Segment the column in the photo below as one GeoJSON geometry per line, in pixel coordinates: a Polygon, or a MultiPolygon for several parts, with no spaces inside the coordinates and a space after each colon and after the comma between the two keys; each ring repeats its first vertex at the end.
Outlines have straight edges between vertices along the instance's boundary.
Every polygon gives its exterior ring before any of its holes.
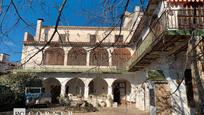
{"type": "Polygon", "coordinates": [[[87,51],[86,64],[86,66],[89,66],[90,60],[90,51],[87,51]]]}
{"type": "Polygon", "coordinates": [[[84,98],[85,100],[88,99],[89,93],[89,86],[86,84],[84,87],[84,98]]]}
{"type": "Polygon", "coordinates": [[[64,96],[63,97],[65,96],[66,84],[62,83],[64,84],[61,84],[61,91],[60,96],[64,96]]]}
{"type": "Polygon", "coordinates": [[[109,58],[109,66],[112,66],[112,53],[111,55],[112,51],[111,49],[106,49],[108,50],[109,58]]]}
{"type": "Polygon", "coordinates": [[[112,86],[112,85],[115,80],[114,78],[105,78],[104,80],[107,82],[108,86],[108,95],[110,95],[113,99],[112,86]]]}
{"type": "Polygon", "coordinates": [[[68,52],[69,51],[65,51],[64,62],[64,66],[67,66],[68,52]]]}
{"type": "Polygon", "coordinates": [[[110,85],[108,85],[108,95],[109,95],[113,98],[112,90],[112,86],[110,85]]]}

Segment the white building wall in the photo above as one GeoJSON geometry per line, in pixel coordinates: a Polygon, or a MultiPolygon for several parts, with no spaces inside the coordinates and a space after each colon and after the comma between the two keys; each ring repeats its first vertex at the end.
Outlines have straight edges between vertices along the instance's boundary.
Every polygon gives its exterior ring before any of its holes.
{"type": "Polygon", "coordinates": [[[24,46],[23,49],[24,47],[23,51],[24,53],[22,55],[22,62],[20,62],[24,64],[24,67],[40,67],[38,66],[42,65],[42,51],[38,53],[35,53],[39,51],[39,49],[43,48],[42,47],[28,46],[24,46]]]}
{"type": "MultiPolygon", "coordinates": [[[[119,35],[120,32],[119,29],[114,29],[114,30],[111,28],[105,28],[95,27],[97,28],[91,27],[71,27],[67,26],[69,27],[58,27],[58,31],[60,34],[64,34],[67,35],[67,40],[65,41],[76,42],[90,42],[90,35],[97,35],[96,38],[96,42],[99,42],[103,40],[104,43],[111,43],[115,42],[115,35],[119,35]],[[107,35],[109,36],[107,37],[106,37],[107,35]],[[109,35],[107,34],[111,34],[109,35]]],[[[54,31],[54,28],[52,27],[43,27],[42,26],[41,37],[40,41],[44,41],[43,38],[45,38],[45,34],[47,31],[48,38],[48,42],[51,37],[54,31]]],[[[129,42],[130,38],[131,40],[132,33],[130,33],[130,31],[126,29],[122,29],[121,34],[123,37],[125,42],[129,42]]],[[[58,41],[59,39],[59,35],[56,33],[52,40],[53,41],[58,41]]]]}
{"type": "MultiPolygon", "coordinates": [[[[157,60],[156,61],[149,66],[150,67],[145,68],[146,71],[151,70],[161,70],[163,71],[170,88],[170,92],[172,93],[177,89],[178,85],[176,81],[179,79],[180,79],[180,81],[183,76],[183,72],[185,71],[184,64],[186,63],[182,61],[185,61],[185,56],[180,56],[176,58],[178,58],[177,61],[173,61],[176,59],[172,58],[168,58],[164,55],[160,57],[162,58],[157,60]],[[172,68],[172,64],[173,65],[178,68],[172,68]],[[173,64],[177,64],[176,66],[173,64]],[[179,71],[179,73],[176,72],[179,71]]],[[[190,110],[190,109],[188,106],[186,94],[186,91],[185,82],[183,81],[178,90],[172,95],[171,96],[171,104],[173,109],[172,110],[172,114],[175,115],[181,114],[184,115],[191,115],[190,110]]]]}
{"type": "MultiPolygon", "coordinates": [[[[89,96],[89,84],[94,78],[98,77],[99,74],[95,73],[89,74],[83,73],[85,74],[69,73],[38,73],[38,75],[39,77],[44,79],[45,80],[49,78],[53,78],[57,79],[60,83],[61,89],[61,95],[64,96],[65,94],[66,85],[70,80],[74,78],[78,78],[82,80],[85,86],[84,89],[84,97],[86,100],[89,96]]],[[[107,90],[106,88],[107,95],[109,95],[113,97],[112,86],[114,82],[115,81],[119,79],[124,79],[130,82],[131,88],[131,93],[127,95],[127,101],[134,102],[136,101],[136,97],[138,92],[135,92],[136,87],[140,85],[138,84],[145,79],[141,77],[142,72],[138,72],[135,76],[135,73],[119,74],[101,74],[100,77],[101,78],[105,80],[107,84],[107,90]]],[[[143,103],[141,102],[140,104],[144,104],[137,108],[144,110],[145,107],[144,100],[143,103]]],[[[138,99],[140,100],[140,95],[138,99]]],[[[97,84],[100,85],[104,85],[102,84],[97,84]]],[[[102,89],[101,91],[98,92],[102,92],[102,89]]],[[[74,85],[79,85],[77,84],[76,84],[74,85]]],[[[99,86],[97,87],[102,87],[100,86],[99,86]]],[[[141,95],[143,95],[142,92],[141,95]]],[[[50,84],[52,84],[51,82],[50,84]]],[[[97,88],[96,86],[95,88],[97,88]]],[[[144,99],[144,96],[143,97],[144,99]]]]}

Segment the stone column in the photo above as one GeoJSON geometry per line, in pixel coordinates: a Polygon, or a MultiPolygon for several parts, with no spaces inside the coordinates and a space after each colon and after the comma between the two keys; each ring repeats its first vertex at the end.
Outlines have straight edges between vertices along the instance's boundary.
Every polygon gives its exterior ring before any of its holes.
{"type": "Polygon", "coordinates": [[[68,52],[66,51],[65,51],[64,62],[64,66],[67,66],[68,52]]]}
{"type": "Polygon", "coordinates": [[[68,56],[68,54],[72,47],[66,47],[62,48],[64,49],[64,55],[65,53],[64,60],[64,66],[67,66],[68,56]]]}
{"type": "Polygon", "coordinates": [[[109,66],[112,66],[112,53],[111,55],[112,51],[111,49],[107,49],[109,58],[109,66]]]}
{"type": "Polygon", "coordinates": [[[114,78],[105,78],[104,80],[107,82],[108,86],[108,95],[110,95],[113,99],[112,86],[112,85],[115,80],[114,78]]]}
{"type": "Polygon", "coordinates": [[[66,84],[64,83],[62,84],[61,85],[61,91],[60,96],[64,96],[63,97],[65,96],[66,84]]]}
{"type": "Polygon", "coordinates": [[[108,86],[108,95],[109,95],[113,98],[112,90],[112,86],[108,86]]]}
{"type": "Polygon", "coordinates": [[[87,85],[85,85],[84,90],[84,99],[87,100],[89,96],[89,86],[87,85]]]}
{"type": "Polygon", "coordinates": [[[90,51],[87,51],[86,64],[86,66],[89,66],[90,60],[90,51]]]}

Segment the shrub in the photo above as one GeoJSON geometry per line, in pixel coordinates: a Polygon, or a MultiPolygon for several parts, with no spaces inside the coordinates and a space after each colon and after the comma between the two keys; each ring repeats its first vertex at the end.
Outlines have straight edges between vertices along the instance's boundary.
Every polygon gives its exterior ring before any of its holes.
{"type": "Polygon", "coordinates": [[[38,87],[42,86],[42,83],[40,79],[33,74],[29,73],[17,73],[15,74],[9,74],[0,76],[0,111],[3,111],[11,109],[15,107],[24,107],[25,105],[25,97],[24,93],[25,91],[25,87],[35,87],[39,86],[38,87]]]}

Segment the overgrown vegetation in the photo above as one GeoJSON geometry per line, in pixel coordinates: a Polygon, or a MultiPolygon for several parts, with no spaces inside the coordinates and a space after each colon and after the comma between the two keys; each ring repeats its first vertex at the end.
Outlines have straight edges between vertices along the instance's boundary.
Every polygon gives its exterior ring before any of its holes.
{"type": "Polygon", "coordinates": [[[163,71],[159,70],[152,70],[148,71],[148,79],[154,81],[165,81],[165,77],[163,71]]]}
{"type": "Polygon", "coordinates": [[[25,105],[25,97],[24,93],[25,91],[25,87],[29,87],[34,86],[32,87],[42,86],[42,82],[41,81],[35,74],[27,73],[15,73],[17,74],[13,74],[1,75],[0,78],[0,111],[5,111],[10,110],[15,107],[24,107],[25,105]]]}

